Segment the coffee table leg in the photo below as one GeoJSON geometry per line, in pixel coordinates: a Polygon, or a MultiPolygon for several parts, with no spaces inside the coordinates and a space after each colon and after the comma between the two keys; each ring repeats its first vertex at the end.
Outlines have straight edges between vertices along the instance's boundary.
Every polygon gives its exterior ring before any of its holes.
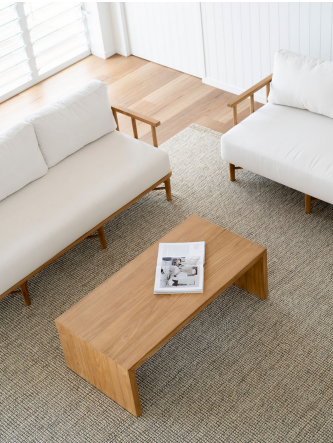
{"type": "Polygon", "coordinates": [[[60,324],[56,322],[57,327],[66,362],[68,367],[101,391],[125,409],[136,417],[140,416],[142,412],[138,390],[134,370],[127,370],[112,360],[79,337],[73,334],[60,324]]]}
{"type": "Polygon", "coordinates": [[[267,267],[267,251],[265,251],[259,260],[249,269],[240,277],[234,282],[234,284],[247,291],[257,296],[262,299],[266,299],[268,295],[268,290],[267,267]]]}
{"type": "Polygon", "coordinates": [[[120,368],[117,364],[118,368],[118,377],[119,383],[122,393],[122,400],[124,403],[122,404],[115,399],[113,399],[125,409],[136,417],[139,417],[142,413],[139,395],[134,371],[126,371],[125,369],[121,368],[122,375],[120,377],[120,368]]]}

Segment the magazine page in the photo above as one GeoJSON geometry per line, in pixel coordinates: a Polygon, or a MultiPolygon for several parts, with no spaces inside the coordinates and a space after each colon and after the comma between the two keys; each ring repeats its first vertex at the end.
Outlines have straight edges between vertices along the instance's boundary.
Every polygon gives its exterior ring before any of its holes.
{"type": "Polygon", "coordinates": [[[159,294],[174,293],[180,293],[203,292],[203,270],[205,246],[205,242],[195,242],[193,243],[161,243],[159,247],[154,292],[159,294]]]}
{"type": "Polygon", "coordinates": [[[187,242],[185,243],[160,243],[159,247],[157,264],[161,266],[162,264],[162,259],[165,258],[176,257],[190,260],[191,255],[197,260],[196,263],[198,265],[203,265],[205,256],[205,242],[187,242]]]}

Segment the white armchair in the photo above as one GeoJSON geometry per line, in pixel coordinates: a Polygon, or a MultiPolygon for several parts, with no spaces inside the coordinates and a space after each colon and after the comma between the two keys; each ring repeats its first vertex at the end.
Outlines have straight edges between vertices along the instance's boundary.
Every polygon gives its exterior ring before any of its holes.
{"type": "Polygon", "coordinates": [[[235,170],[244,168],[297,190],[305,194],[305,213],[310,214],[312,201],[322,200],[333,204],[333,89],[332,85],[333,71],[333,62],[323,61],[282,50],[275,55],[274,72],[263,80],[227,104],[233,109],[234,127],[221,138],[221,155],[229,164],[230,181],[235,181],[235,170]],[[237,105],[250,97],[250,116],[237,125],[237,105]],[[267,103],[254,113],[254,93],[265,86],[267,103]]]}

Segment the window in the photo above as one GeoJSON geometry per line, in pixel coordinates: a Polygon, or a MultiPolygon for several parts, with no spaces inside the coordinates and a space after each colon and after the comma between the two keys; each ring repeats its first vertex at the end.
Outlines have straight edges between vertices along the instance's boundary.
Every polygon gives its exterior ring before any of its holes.
{"type": "Polygon", "coordinates": [[[18,13],[15,4],[2,3],[0,13],[0,94],[2,95],[8,91],[13,89],[30,80],[31,76],[26,49],[23,39],[23,33],[20,28],[18,13]]]}
{"type": "Polygon", "coordinates": [[[82,7],[82,3],[72,2],[0,2],[0,101],[3,101],[84,57],[90,54],[89,43],[85,17],[82,7]]]}

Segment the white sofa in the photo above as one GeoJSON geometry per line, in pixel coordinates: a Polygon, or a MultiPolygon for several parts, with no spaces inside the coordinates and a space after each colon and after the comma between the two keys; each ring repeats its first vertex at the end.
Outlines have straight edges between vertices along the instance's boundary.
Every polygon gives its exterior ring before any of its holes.
{"type": "Polygon", "coordinates": [[[30,304],[27,280],[55,259],[97,230],[102,247],[106,247],[103,225],[112,218],[148,192],[165,182],[166,199],[171,200],[170,165],[167,153],[116,130],[117,126],[113,113],[120,112],[130,115],[135,129],[135,118],[144,121],[155,128],[160,122],[118,107],[111,111],[106,84],[94,79],[83,88],[59,101],[39,110],[0,135],[0,299],[20,286],[26,304],[30,304]]]}
{"type": "Polygon", "coordinates": [[[305,194],[305,213],[311,213],[311,202],[319,199],[333,204],[333,151],[332,147],[333,133],[333,62],[323,61],[282,50],[275,55],[273,74],[269,76],[227,104],[234,109],[234,127],[221,138],[221,157],[229,163],[230,179],[235,181],[235,169],[246,169],[297,190],[305,194]],[[251,115],[237,125],[237,104],[250,97],[251,115]],[[265,86],[268,103],[254,113],[254,93],[265,86]]]}

